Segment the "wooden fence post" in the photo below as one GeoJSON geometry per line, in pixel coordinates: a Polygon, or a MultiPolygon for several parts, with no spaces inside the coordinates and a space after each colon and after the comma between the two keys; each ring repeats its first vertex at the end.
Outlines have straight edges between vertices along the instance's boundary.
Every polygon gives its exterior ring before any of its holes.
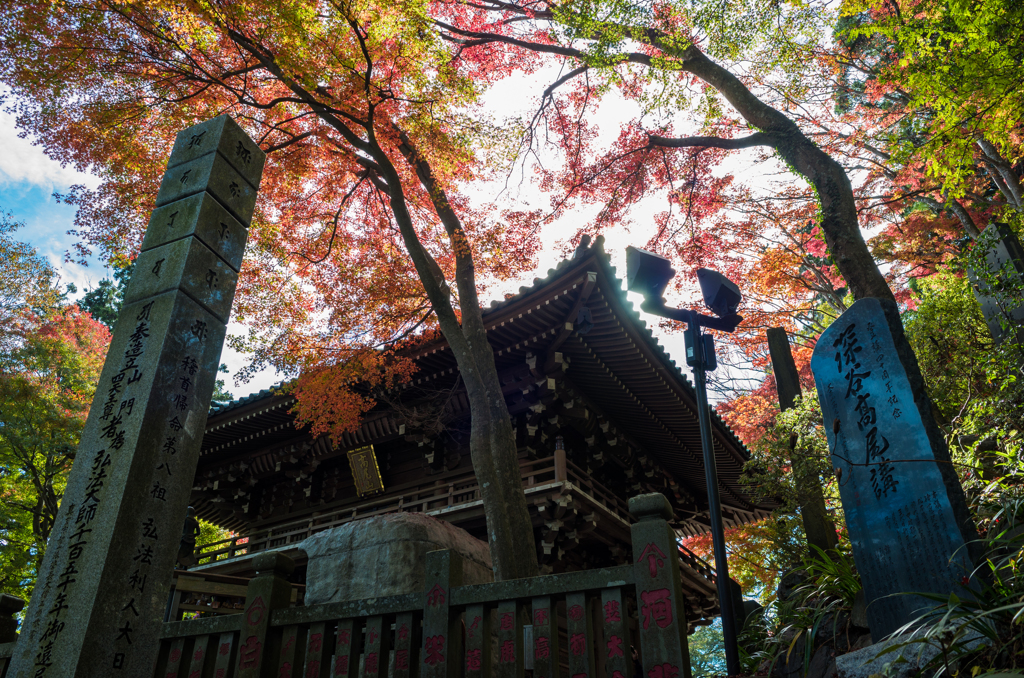
{"type": "Polygon", "coordinates": [[[463,569],[461,555],[451,550],[429,552],[426,556],[425,568],[423,632],[420,673],[420,678],[459,678],[461,671],[461,658],[462,632],[460,620],[450,615],[451,588],[461,586],[463,569]]]}
{"type": "Polygon", "coordinates": [[[673,515],[669,502],[662,494],[652,493],[629,498],[629,511],[639,520],[631,528],[635,578],[640,621],[639,625],[643,678],[691,678],[690,662],[687,640],[687,623],[681,585],[680,562],[675,533],[667,522],[673,515]]]}
{"type": "Polygon", "coordinates": [[[286,578],[294,571],[294,562],[286,555],[276,552],[261,553],[252,560],[258,575],[248,584],[244,616],[239,639],[237,678],[259,678],[271,675],[271,668],[261,669],[265,664],[268,668],[275,652],[268,652],[268,633],[271,610],[289,607],[291,596],[291,585],[286,578]]]}

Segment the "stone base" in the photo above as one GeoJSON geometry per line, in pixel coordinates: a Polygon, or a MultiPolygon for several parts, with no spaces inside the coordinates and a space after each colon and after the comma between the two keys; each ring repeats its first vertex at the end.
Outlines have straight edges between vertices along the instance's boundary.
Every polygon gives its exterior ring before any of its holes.
{"type": "Polygon", "coordinates": [[[419,513],[395,513],[363,519],[318,533],[294,546],[307,554],[305,605],[405,594],[424,590],[425,556],[429,551],[451,549],[463,557],[463,583],[467,585],[492,582],[493,578],[488,544],[445,521],[419,513]]]}

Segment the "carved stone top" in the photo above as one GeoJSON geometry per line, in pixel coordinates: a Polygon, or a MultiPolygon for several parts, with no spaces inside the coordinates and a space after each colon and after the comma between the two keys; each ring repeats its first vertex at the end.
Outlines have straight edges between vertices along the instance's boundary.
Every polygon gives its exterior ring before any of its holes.
{"type": "Polygon", "coordinates": [[[285,554],[278,552],[266,552],[258,555],[253,558],[253,566],[259,575],[275,574],[279,576],[286,577],[292,573],[295,568],[295,564],[293,560],[285,554]]]}
{"type": "Polygon", "coordinates": [[[265,161],[266,155],[227,114],[187,128],[178,133],[168,164],[168,169],[189,162],[216,151],[230,163],[254,189],[258,189],[265,161]]]}
{"type": "Polygon", "coordinates": [[[666,497],[659,493],[652,493],[648,494],[638,495],[629,499],[628,506],[630,513],[634,515],[638,521],[644,521],[658,519],[671,520],[674,516],[673,510],[666,497]]]}

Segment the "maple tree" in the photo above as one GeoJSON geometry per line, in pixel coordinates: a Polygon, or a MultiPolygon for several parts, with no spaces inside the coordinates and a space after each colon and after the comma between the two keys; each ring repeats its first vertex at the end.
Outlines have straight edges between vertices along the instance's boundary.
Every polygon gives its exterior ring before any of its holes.
{"type": "Polygon", "coordinates": [[[429,4],[420,0],[382,3],[374,0],[355,3],[27,2],[11,8],[1,34],[0,77],[16,95],[20,126],[39,138],[50,157],[95,171],[104,181],[96,192],[77,187],[65,198],[77,206],[76,229],[84,248],[99,247],[105,256],[122,265],[136,253],[174,132],[203,119],[229,111],[269,155],[239,288],[236,318],[253,329],[240,346],[254,350],[254,370],[268,363],[300,375],[297,390],[300,417],[312,421],[316,434],[352,429],[373,401],[345,386],[354,380],[385,388],[407,377],[412,362],[393,351],[394,342],[426,328],[440,329],[456,357],[471,407],[470,455],[481,486],[494,570],[498,579],[537,574],[533,532],[522,488],[513,432],[481,316],[477,282],[512,276],[532,261],[537,241],[515,216],[472,205],[462,191],[463,184],[489,174],[488,155],[501,147],[502,130],[470,115],[486,78],[459,66],[426,20],[429,4]]]}
{"type": "Polygon", "coordinates": [[[8,220],[7,231],[0,240],[0,277],[11,284],[4,286],[4,340],[0,348],[0,480],[0,531],[4,543],[0,560],[0,589],[22,597],[31,591],[37,569],[42,560],[47,539],[55,521],[81,431],[88,412],[110,338],[107,328],[75,305],[66,303],[55,287],[52,269],[27,245],[12,239],[15,223],[8,220]]]}

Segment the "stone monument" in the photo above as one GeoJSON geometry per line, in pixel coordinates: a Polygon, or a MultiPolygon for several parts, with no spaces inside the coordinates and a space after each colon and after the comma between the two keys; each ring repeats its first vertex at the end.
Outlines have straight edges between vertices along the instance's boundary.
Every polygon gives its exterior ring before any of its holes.
{"type": "Polygon", "coordinates": [[[916,611],[930,604],[922,597],[902,594],[920,592],[961,594],[972,567],[966,544],[976,538],[967,510],[964,493],[949,463],[948,450],[935,450],[925,429],[907,375],[898,357],[881,302],[875,298],[860,299],[819,337],[811,362],[854,555],[868,603],[867,614],[872,637],[876,641],[912,620],[916,611]]]}
{"type": "Polygon", "coordinates": [[[226,114],[178,133],[116,327],[97,389],[8,675],[23,678],[146,677],[153,673],[157,643],[240,265],[266,156],[226,114]]]}

